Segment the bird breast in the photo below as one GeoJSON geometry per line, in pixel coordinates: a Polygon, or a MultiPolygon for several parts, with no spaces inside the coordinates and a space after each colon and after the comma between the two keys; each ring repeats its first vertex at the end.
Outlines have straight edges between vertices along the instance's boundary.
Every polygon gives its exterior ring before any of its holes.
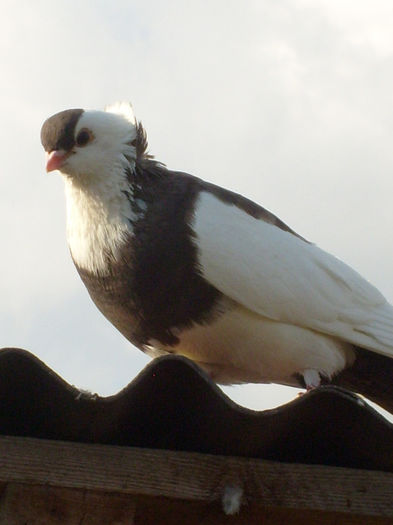
{"type": "Polygon", "coordinates": [[[97,191],[92,192],[80,187],[71,180],[66,180],[67,221],[67,240],[75,264],[89,273],[104,275],[109,271],[108,259],[117,260],[120,256],[121,248],[132,233],[132,223],[133,215],[130,203],[126,195],[121,191],[104,191],[97,191]]]}

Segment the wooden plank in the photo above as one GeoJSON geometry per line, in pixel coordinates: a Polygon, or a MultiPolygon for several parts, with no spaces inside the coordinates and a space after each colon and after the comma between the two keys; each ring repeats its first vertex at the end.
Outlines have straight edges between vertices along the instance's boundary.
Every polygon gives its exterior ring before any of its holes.
{"type": "Polygon", "coordinates": [[[134,525],[177,525],[181,524],[194,525],[301,525],[309,524],[314,525],[392,525],[393,521],[391,518],[385,518],[319,511],[265,507],[256,503],[248,503],[239,514],[232,516],[226,516],[217,502],[202,502],[178,500],[170,500],[163,498],[141,497],[137,497],[134,525]]]}
{"type": "Polygon", "coordinates": [[[318,511],[264,507],[254,502],[246,505],[239,514],[227,517],[223,512],[219,502],[189,501],[165,498],[113,493],[35,485],[8,483],[0,491],[0,525],[75,525],[177,525],[181,524],[194,525],[268,525],[303,525],[307,523],[314,525],[391,525],[393,520],[389,518],[384,518],[318,511]]]}
{"type": "Polygon", "coordinates": [[[42,485],[30,485],[10,483],[2,491],[0,501],[0,525],[71,525],[75,524],[92,525],[106,525],[110,524],[123,525],[134,525],[135,504],[135,497],[125,494],[108,493],[46,486],[42,485]]]}
{"type": "Polygon", "coordinates": [[[393,474],[389,473],[312,465],[289,464],[243,458],[217,456],[194,453],[42,440],[27,438],[0,436],[0,482],[13,482],[150,496],[163,496],[170,498],[210,502],[221,501],[227,487],[237,487],[242,493],[242,503],[256,503],[265,507],[273,507],[327,511],[386,517],[393,517],[393,474]]]}

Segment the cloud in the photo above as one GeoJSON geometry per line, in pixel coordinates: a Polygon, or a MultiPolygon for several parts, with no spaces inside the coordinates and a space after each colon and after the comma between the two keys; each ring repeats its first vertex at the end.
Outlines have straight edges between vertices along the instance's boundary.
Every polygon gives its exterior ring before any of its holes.
{"type": "Polygon", "coordinates": [[[130,99],[148,131],[151,152],[172,168],[187,171],[244,194],[271,209],[296,230],[357,268],[393,301],[391,226],[393,222],[391,156],[393,55],[390,2],[283,1],[243,2],[216,0],[210,3],[171,1],[121,1],[114,4],[92,0],[80,3],[39,0],[33,4],[26,1],[6,3],[0,23],[2,86],[0,135],[2,148],[0,219],[2,255],[0,262],[0,331],[5,344],[18,344],[37,353],[71,381],[101,392],[119,389],[143,363],[131,348],[126,359],[124,349],[128,347],[91,304],[72,266],[65,241],[64,200],[60,176],[44,174],[44,161],[39,139],[39,128],[47,116],[66,107],[100,108],[116,100],[130,99]]]}

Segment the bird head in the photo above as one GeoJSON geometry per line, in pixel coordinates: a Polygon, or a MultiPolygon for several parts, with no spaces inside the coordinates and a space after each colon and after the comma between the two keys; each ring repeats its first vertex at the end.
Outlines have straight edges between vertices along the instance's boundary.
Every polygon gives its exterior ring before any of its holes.
{"type": "Polygon", "coordinates": [[[95,111],[80,109],[71,109],[59,112],[46,120],[41,128],[41,141],[47,155],[47,161],[46,168],[47,172],[58,170],[64,175],[82,180],[91,178],[100,173],[108,173],[118,169],[122,170],[136,160],[137,151],[138,125],[135,119],[131,105],[127,103],[118,103],[108,107],[103,111],[95,111]]]}

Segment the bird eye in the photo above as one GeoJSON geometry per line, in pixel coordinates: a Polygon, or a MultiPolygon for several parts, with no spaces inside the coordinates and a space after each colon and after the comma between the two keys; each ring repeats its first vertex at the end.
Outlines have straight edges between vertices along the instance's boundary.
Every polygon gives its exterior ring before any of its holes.
{"type": "Polygon", "coordinates": [[[76,138],[76,144],[81,147],[86,145],[86,144],[92,140],[93,136],[91,132],[87,129],[82,129],[78,134],[76,138]]]}

